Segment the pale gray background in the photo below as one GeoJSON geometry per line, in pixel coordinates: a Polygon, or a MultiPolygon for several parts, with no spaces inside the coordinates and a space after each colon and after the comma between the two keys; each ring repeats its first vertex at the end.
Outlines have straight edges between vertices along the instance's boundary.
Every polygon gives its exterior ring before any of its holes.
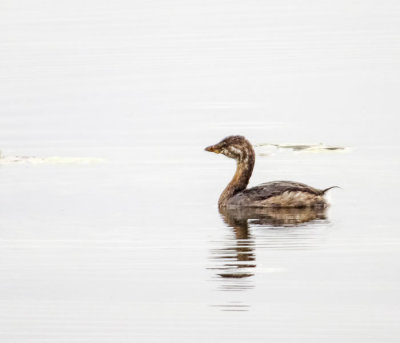
{"type": "Polygon", "coordinates": [[[267,342],[399,342],[400,297],[399,292],[400,235],[398,217],[400,164],[399,159],[400,2],[387,0],[337,1],[207,1],[75,1],[0,1],[0,151],[12,161],[0,164],[0,338],[1,342],[267,342]],[[251,184],[277,179],[292,179],[323,188],[336,184],[343,188],[332,192],[328,220],[310,223],[296,228],[251,227],[251,237],[243,243],[235,239],[234,231],[222,222],[216,207],[218,195],[233,172],[233,162],[202,150],[229,134],[244,134],[254,143],[328,144],[348,147],[347,151],[311,153],[277,149],[264,155],[257,147],[257,163],[251,184]],[[235,265],[235,250],[240,243],[251,245],[257,267],[249,269],[253,276],[241,279],[220,279],[217,268],[235,265]],[[37,158],[58,157],[50,163],[12,163],[14,155],[37,158]],[[53,163],[69,157],[104,159],[104,163],[53,163]]]}

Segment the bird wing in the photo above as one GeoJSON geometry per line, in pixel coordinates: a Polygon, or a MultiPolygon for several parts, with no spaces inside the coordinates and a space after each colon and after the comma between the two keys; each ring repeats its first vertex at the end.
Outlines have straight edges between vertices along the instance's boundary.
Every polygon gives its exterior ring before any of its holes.
{"type": "Polygon", "coordinates": [[[242,191],[234,195],[235,200],[233,201],[236,203],[246,202],[249,200],[254,201],[263,200],[267,199],[271,197],[280,195],[285,192],[305,192],[317,195],[323,195],[324,190],[317,189],[302,183],[295,182],[289,181],[274,181],[265,183],[259,185],[242,191]]]}

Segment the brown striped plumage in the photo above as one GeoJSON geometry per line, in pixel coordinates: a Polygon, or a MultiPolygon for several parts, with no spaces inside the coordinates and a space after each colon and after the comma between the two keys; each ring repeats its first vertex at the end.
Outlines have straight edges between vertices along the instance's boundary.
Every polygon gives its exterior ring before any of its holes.
{"type": "Polygon", "coordinates": [[[257,207],[280,207],[285,208],[289,207],[300,208],[304,207],[323,208],[327,207],[327,202],[323,197],[324,193],[332,187],[323,190],[317,189],[301,183],[289,181],[277,181],[265,183],[252,188],[246,189],[254,167],[255,161],[255,153],[251,144],[242,136],[230,136],[216,144],[208,147],[204,150],[216,153],[221,153],[237,161],[237,168],[233,178],[223,191],[219,199],[218,204],[220,208],[257,207]]]}

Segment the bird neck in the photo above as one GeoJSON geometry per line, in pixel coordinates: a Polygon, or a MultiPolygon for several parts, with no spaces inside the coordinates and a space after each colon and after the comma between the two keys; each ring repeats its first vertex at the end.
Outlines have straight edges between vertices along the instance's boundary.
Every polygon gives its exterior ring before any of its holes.
{"type": "Polygon", "coordinates": [[[237,166],[236,171],[231,181],[226,187],[220,196],[218,203],[219,207],[225,207],[228,200],[233,196],[239,192],[244,190],[247,186],[253,170],[255,161],[255,154],[252,148],[243,158],[237,161],[237,166]]]}

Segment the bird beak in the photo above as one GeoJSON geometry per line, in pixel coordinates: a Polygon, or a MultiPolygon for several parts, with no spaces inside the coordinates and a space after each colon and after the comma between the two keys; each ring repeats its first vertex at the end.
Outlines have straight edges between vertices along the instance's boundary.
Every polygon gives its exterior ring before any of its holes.
{"type": "Polygon", "coordinates": [[[212,145],[207,147],[206,146],[205,151],[212,152],[219,154],[221,152],[219,148],[215,145],[212,145]]]}

